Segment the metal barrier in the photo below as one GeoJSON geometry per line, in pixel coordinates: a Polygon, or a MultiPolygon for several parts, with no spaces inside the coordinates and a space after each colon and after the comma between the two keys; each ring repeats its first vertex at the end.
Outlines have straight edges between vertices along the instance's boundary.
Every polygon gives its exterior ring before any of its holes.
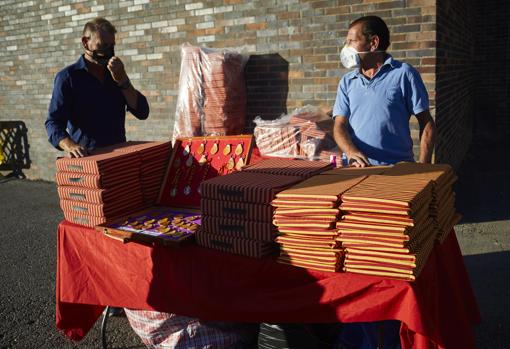
{"type": "Polygon", "coordinates": [[[30,168],[31,161],[29,155],[28,130],[24,122],[20,121],[0,121],[0,171],[12,171],[5,178],[10,178],[10,177],[22,179],[26,178],[26,177],[21,170],[30,168]]]}

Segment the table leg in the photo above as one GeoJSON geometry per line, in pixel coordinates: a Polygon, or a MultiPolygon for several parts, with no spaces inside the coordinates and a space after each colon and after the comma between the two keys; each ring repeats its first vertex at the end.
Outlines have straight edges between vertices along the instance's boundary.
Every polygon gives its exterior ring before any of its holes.
{"type": "Polygon", "coordinates": [[[101,329],[100,331],[101,335],[102,349],[107,349],[106,330],[106,328],[109,316],[110,310],[110,306],[107,306],[104,312],[103,313],[103,318],[101,324],[101,329]]]}

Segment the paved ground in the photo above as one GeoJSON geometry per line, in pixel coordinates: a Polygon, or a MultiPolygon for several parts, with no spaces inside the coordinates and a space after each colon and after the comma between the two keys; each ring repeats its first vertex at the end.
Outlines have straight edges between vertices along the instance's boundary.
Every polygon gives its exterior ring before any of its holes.
{"type": "MultiPolygon", "coordinates": [[[[56,259],[56,226],[63,217],[58,204],[58,197],[54,183],[20,180],[15,180],[0,184],[0,263],[1,267],[0,276],[0,348],[52,348],[100,348],[100,341],[98,324],[81,343],[77,344],[67,341],[55,329],[55,281],[56,259]]],[[[110,348],[145,348],[129,327],[125,318],[112,318],[110,328],[116,328],[108,338],[112,344],[110,348]]]]}
{"type": "MultiPolygon", "coordinates": [[[[62,216],[58,204],[58,197],[53,183],[22,180],[4,181],[0,180],[0,283],[0,348],[100,348],[98,324],[83,341],[77,344],[65,340],[55,329],[55,293],[56,227],[62,216]]],[[[510,194],[510,169],[498,167],[479,172],[475,163],[468,163],[464,168],[458,188],[459,209],[465,216],[463,223],[457,227],[457,233],[476,295],[482,312],[483,322],[477,328],[477,348],[510,348],[510,321],[507,315],[510,305],[509,289],[510,283],[510,206],[507,201],[510,194]]],[[[110,348],[142,348],[139,339],[132,333],[125,318],[113,318],[109,327],[115,329],[109,334],[110,348]]]]}

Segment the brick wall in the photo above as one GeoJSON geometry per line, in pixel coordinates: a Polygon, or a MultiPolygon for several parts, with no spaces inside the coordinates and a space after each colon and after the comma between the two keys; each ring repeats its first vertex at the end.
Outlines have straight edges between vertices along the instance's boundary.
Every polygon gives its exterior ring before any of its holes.
{"type": "Polygon", "coordinates": [[[475,32],[474,21],[475,15],[474,0],[451,0],[449,1],[439,1],[437,11],[437,46],[436,69],[436,121],[438,132],[435,157],[436,161],[449,163],[456,168],[459,167],[471,143],[473,130],[476,72],[473,65],[474,39],[475,32]]]}
{"type": "MultiPolygon", "coordinates": [[[[247,69],[249,116],[260,115],[272,117],[306,104],[318,105],[326,109],[332,108],[339,79],[346,71],[339,64],[339,52],[350,21],[362,15],[375,14],[386,20],[392,34],[390,50],[394,57],[412,64],[421,72],[431,97],[431,105],[435,106],[436,92],[436,0],[379,0],[327,1],[271,0],[250,1],[234,0],[201,2],[132,0],[113,2],[100,0],[75,3],[64,1],[27,1],[3,0],[0,22],[0,120],[22,120],[29,129],[31,168],[24,172],[31,178],[53,179],[55,152],[47,142],[43,124],[45,120],[55,74],[65,66],[75,61],[81,52],[80,37],[83,26],[88,20],[97,16],[104,16],[114,23],[118,30],[116,52],[124,61],[133,84],[148,97],[151,107],[151,115],[148,121],[141,122],[128,117],[127,129],[128,139],[165,139],[171,136],[180,64],[180,45],[185,42],[213,47],[243,47],[251,56],[247,69]]],[[[413,138],[417,139],[417,125],[413,118],[413,138]]]]}

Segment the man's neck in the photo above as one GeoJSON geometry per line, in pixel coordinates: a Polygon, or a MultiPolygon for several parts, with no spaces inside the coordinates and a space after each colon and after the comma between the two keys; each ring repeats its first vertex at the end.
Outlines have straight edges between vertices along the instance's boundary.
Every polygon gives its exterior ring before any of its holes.
{"type": "Polygon", "coordinates": [[[105,67],[95,62],[86,54],[84,56],[85,60],[89,73],[90,73],[95,77],[102,82],[104,79],[105,67]]]}
{"type": "Polygon", "coordinates": [[[383,65],[386,58],[386,53],[382,52],[380,53],[382,54],[373,55],[372,57],[368,57],[366,58],[366,62],[362,63],[362,65],[360,69],[360,71],[363,75],[369,79],[372,79],[377,73],[381,67],[383,65]]]}

